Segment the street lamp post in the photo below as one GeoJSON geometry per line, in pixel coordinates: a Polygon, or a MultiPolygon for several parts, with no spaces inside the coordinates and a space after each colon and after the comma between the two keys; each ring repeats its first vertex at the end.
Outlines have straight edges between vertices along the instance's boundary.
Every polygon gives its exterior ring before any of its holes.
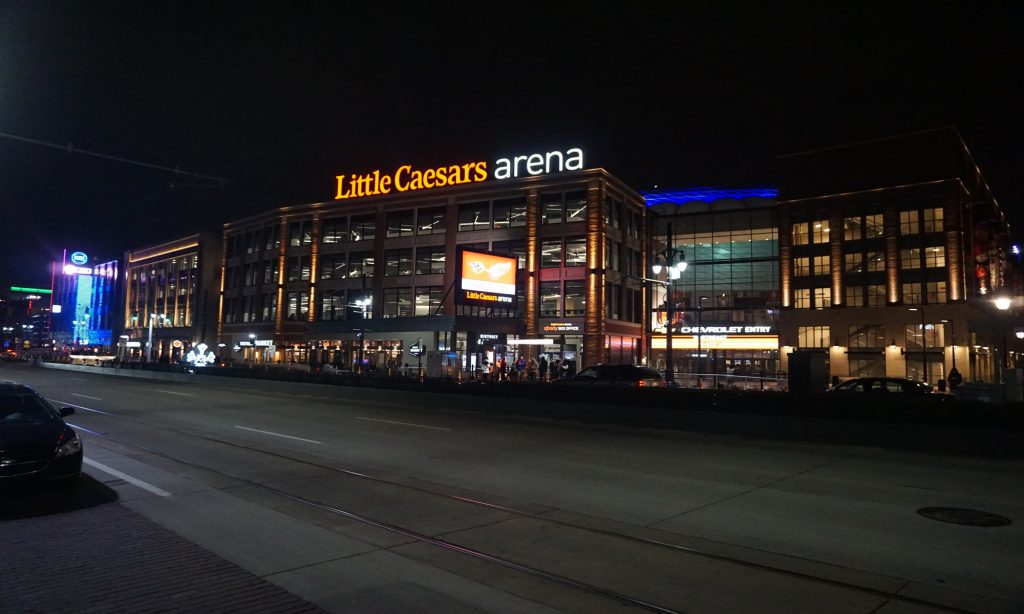
{"type": "Polygon", "coordinates": [[[702,383],[701,379],[704,363],[704,359],[702,355],[702,321],[703,303],[708,297],[702,296],[698,298],[698,314],[697,337],[698,352],[697,353],[698,364],[697,369],[697,387],[700,388],[702,383]]]}
{"type": "Polygon", "coordinates": [[[365,298],[356,299],[354,306],[361,310],[361,326],[359,330],[359,339],[358,356],[357,361],[359,365],[359,372],[363,372],[363,362],[365,335],[365,322],[367,310],[372,303],[372,297],[365,298]]]}
{"type": "Polygon", "coordinates": [[[667,281],[653,280],[664,285],[666,290],[666,349],[665,378],[668,386],[675,386],[675,381],[673,347],[673,324],[675,309],[675,303],[672,294],[673,282],[679,279],[687,267],[683,251],[673,248],[672,224],[668,223],[666,227],[666,248],[655,253],[652,268],[653,274],[658,275],[664,267],[668,277],[667,281]]]}
{"type": "Polygon", "coordinates": [[[250,341],[250,355],[247,361],[250,365],[250,369],[254,369],[256,358],[256,346],[255,342],[256,336],[254,333],[249,333],[248,337],[250,341]]]}

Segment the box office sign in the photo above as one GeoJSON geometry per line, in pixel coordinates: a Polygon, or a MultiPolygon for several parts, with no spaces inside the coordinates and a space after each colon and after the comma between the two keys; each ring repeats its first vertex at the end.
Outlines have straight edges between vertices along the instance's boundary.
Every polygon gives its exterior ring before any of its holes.
{"type": "Polygon", "coordinates": [[[558,321],[542,322],[542,332],[548,334],[580,333],[583,329],[583,325],[582,321],[563,320],[556,320],[558,321]]]}
{"type": "Polygon", "coordinates": [[[566,152],[556,151],[513,156],[498,159],[491,165],[483,160],[424,169],[415,168],[411,165],[403,165],[391,172],[383,172],[379,169],[360,174],[341,174],[336,176],[337,187],[335,200],[339,200],[387,194],[394,192],[405,192],[484,182],[493,178],[498,180],[540,175],[583,169],[583,151],[578,148],[570,148],[566,152]]]}
{"type": "Polygon", "coordinates": [[[455,299],[458,304],[486,306],[490,307],[515,308],[517,303],[516,288],[517,258],[505,255],[461,248],[457,252],[457,270],[459,274],[455,299]]]}

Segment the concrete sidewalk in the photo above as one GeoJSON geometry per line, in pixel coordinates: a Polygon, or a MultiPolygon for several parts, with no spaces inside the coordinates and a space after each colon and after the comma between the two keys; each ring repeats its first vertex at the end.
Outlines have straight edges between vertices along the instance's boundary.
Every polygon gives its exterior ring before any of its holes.
{"type": "Polygon", "coordinates": [[[282,613],[319,612],[318,608],[181,537],[116,502],[116,494],[84,476],[75,491],[65,492],[39,488],[14,492],[0,490],[0,613],[109,612],[269,612],[282,613]]]}

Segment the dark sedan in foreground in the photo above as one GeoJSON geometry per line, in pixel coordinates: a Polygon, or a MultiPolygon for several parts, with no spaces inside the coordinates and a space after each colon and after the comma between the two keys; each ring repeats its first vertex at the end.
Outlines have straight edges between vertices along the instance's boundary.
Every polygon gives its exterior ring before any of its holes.
{"type": "Polygon", "coordinates": [[[856,393],[891,393],[914,394],[928,394],[932,392],[932,387],[925,383],[903,378],[872,377],[850,379],[834,387],[833,392],[856,393]]]}
{"type": "Polygon", "coordinates": [[[74,412],[73,408],[65,407],[58,412],[32,388],[17,384],[0,382],[0,486],[17,482],[34,481],[49,481],[69,485],[74,484],[81,472],[83,449],[81,440],[75,431],[63,421],[63,417],[70,415],[74,412]]]}

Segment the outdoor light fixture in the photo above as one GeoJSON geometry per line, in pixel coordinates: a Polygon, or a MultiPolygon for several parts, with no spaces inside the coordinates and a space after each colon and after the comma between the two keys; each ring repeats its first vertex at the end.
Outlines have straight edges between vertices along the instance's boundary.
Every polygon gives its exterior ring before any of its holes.
{"type": "Polygon", "coordinates": [[[1024,330],[1018,330],[1015,332],[1015,336],[1019,339],[1024,339],[1024,330]]]}
{"type": "Polygon", "coordinates": [[[1003,296],[1000,296],[995,298],[993,302],[998,309],[1004,311],[1009,309],[1011,305],[1011,298],[1003,296]]]}

